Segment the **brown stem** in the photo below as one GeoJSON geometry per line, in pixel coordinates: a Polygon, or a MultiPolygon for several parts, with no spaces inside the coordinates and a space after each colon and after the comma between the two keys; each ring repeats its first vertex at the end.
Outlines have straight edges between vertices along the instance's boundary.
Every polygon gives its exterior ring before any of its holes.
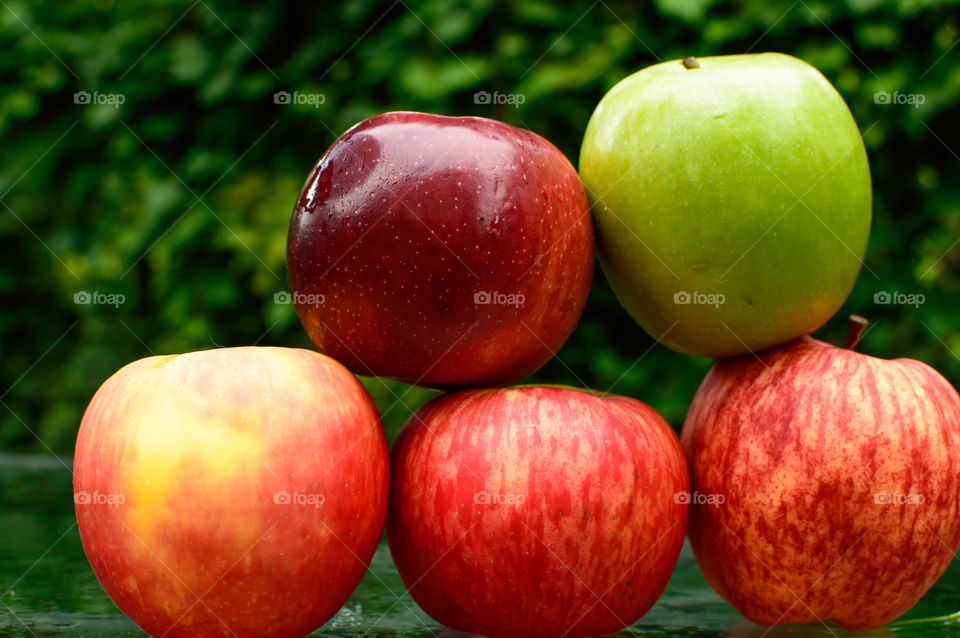
{"type": "Polygon", "coordinates": [[[855,350],[856,347],[862,335],[868,324],[868,320],[860,315],[850,315],[848,326],[848,331],[846,345],[847,350],[855,350]]]}
{"type": "Polygon", "coordinates": [[[687,69],[693,69],[700,68],[700,65],[697,59],[693,56],[689,56],[682,61],[682,65],[687,69]]]}

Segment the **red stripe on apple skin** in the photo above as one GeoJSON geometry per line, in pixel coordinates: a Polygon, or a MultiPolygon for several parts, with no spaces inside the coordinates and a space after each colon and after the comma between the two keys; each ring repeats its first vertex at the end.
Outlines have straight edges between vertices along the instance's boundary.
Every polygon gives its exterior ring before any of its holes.
{"type": "Polygon", "coordinates": [[[414,599],[437,621],[460,630],[497,636],[598,635],[615,631],[637,620],[659,597],[676,562],[684,534],[687,506],[675,500],[676,493],[688,491],[688,477],[677,437],[658,414],[641,402],[621,397],[600,398],[585,393],[555,388],[528,387],[465,391],[434,400],[415,414],[396,440],[392,454],[391,498],[388,533],[395,562],[414,599]],[[523,504],[475,502],[479,493],[523,496],[523,504]]]}
{"type": "Polygon", "coordinates": [[[354,377],[332,359],[302,349],[240,348],[137,361],[118,372],[100,388],[83,418],[75,459],[75,490],[126,496],[121,506],[76,505],[83,547],[99,580],[120,609],[151,634],[174,638],[200,635],[297,636],[310,632],[335,614],[356,586],[377,545],[385,518],[388,475],[386,444],[373,403],[354,377]],[[325,496],[321,506],[276,503],[278,492],[325,496]]]}
{"type": "Polygon", "coordinates": [[[960,540],[960,398],[947,381],[927,365],[911,360],[884,361],[805,338],[766,352],[719,361],[706,377],[691,406],[681,436],[695,491],[725,496],[723,506],[693,505],[690,514],[690,537],[695,556],[709,584],[748,619],[764,625],[832,619],[845,628],[863,629],[886,624],[911,608],[946,569],[960,540]],[[915,499],[910,504],[883,504],[884,495],[915,499]]]}

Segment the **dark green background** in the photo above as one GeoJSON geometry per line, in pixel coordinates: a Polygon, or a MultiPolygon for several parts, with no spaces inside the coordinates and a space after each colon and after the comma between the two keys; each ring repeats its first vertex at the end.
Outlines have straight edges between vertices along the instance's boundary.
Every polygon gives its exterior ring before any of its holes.
{"type": "MultiPolygon", "coordinates": [[[[274,293],[285,289],[285,236],[295,199],[310,168],[335,137],[356,121],[386,110],[407,109],[494,117],[536,131],[554,142],[574,163],[587,119],[603,93],[629,73],[663,59],[768,50],[792,53],[819,68],[843,93],[864,133],[875,184],[874,226],[865,268],[845,308],[820,334],[838,343],[850,311],[875,320],[860,349],[873,355],[918,358],[940,369],[955,385],[960,379],[960,276],[960,172],[958,3],[922,0],[821,2],[670,0],[620,3],[475,0],[471,2],[395,0],[327,3],[122,1],[66,2],[5,0],[0,5],[0,366],[0,449],[71,454],[81,413],[99,384],[123,364],[148,355],[254,343],[309,347],[291,306],[274,304],[274,293]],[[278,90],[324,94],[320,108],[274,104],[278,90]],[[122,293],[127,302],[118,307],[73,304],[76,292],[122,293]],[[879,290],[926,296],[919,308],[873,304],[879,290]],[[521,107],[475,105],[478,90],[524,95],[521,107]],[[123,106],[74,104],[77,91],[123,95],[123,106]],[[876,104],[876,91],[923,95],[924,105],[876,104]]],[[[572,339],[533,380],[587,385],[643,399],[678,426],[709,363],[656,347],[622,310],[599,273],[586,312],[572,339]]],[[[368,381],[391,435],[430,393],[391,382],[368,381]]]]}

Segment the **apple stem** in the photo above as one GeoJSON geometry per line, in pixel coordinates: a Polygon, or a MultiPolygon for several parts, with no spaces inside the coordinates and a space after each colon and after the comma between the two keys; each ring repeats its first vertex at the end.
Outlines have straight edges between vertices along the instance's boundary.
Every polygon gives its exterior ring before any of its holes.
{"type": "Polygon", "coordinates": [[[697,59],[693,56],[689,56],[682,61],[683,66],[687,69],[693,69],[700,68],[700,65],[697,59]]]}
{"type": "Polygon", "coordinates": [[[846,346],[847,350],[855,350],[856,347],[862,335],[868,324],[868,320],[862,316],[858,315],[851,315],[849,319],[846,346]]]}

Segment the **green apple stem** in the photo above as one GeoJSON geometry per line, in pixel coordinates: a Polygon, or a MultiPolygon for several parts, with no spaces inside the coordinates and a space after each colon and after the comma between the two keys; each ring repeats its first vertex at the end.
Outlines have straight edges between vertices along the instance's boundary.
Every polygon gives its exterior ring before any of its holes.
{"type": "Polygon", "coordinates": [[[960,621],[960,611],[947,615],[935,617],[914,619],[897,623],[890,626],[890,630],[897,630],[912,625],[941,625],[958,624],[960,621]]]}
{"type": "Polygon", "coordinates": [[[693,69],[700,68],[700,65],[697,59],[693,56],[689,56],[682,61],[683,66],[687,69],[693,69]]]}
{"type": "Polygon", "coordinates": [[[855,350],[858,343],[862,335],[868,324],[868,320],[860,315],[851,315],[849,319],[846,346],[847,350],[855,350]]]}

